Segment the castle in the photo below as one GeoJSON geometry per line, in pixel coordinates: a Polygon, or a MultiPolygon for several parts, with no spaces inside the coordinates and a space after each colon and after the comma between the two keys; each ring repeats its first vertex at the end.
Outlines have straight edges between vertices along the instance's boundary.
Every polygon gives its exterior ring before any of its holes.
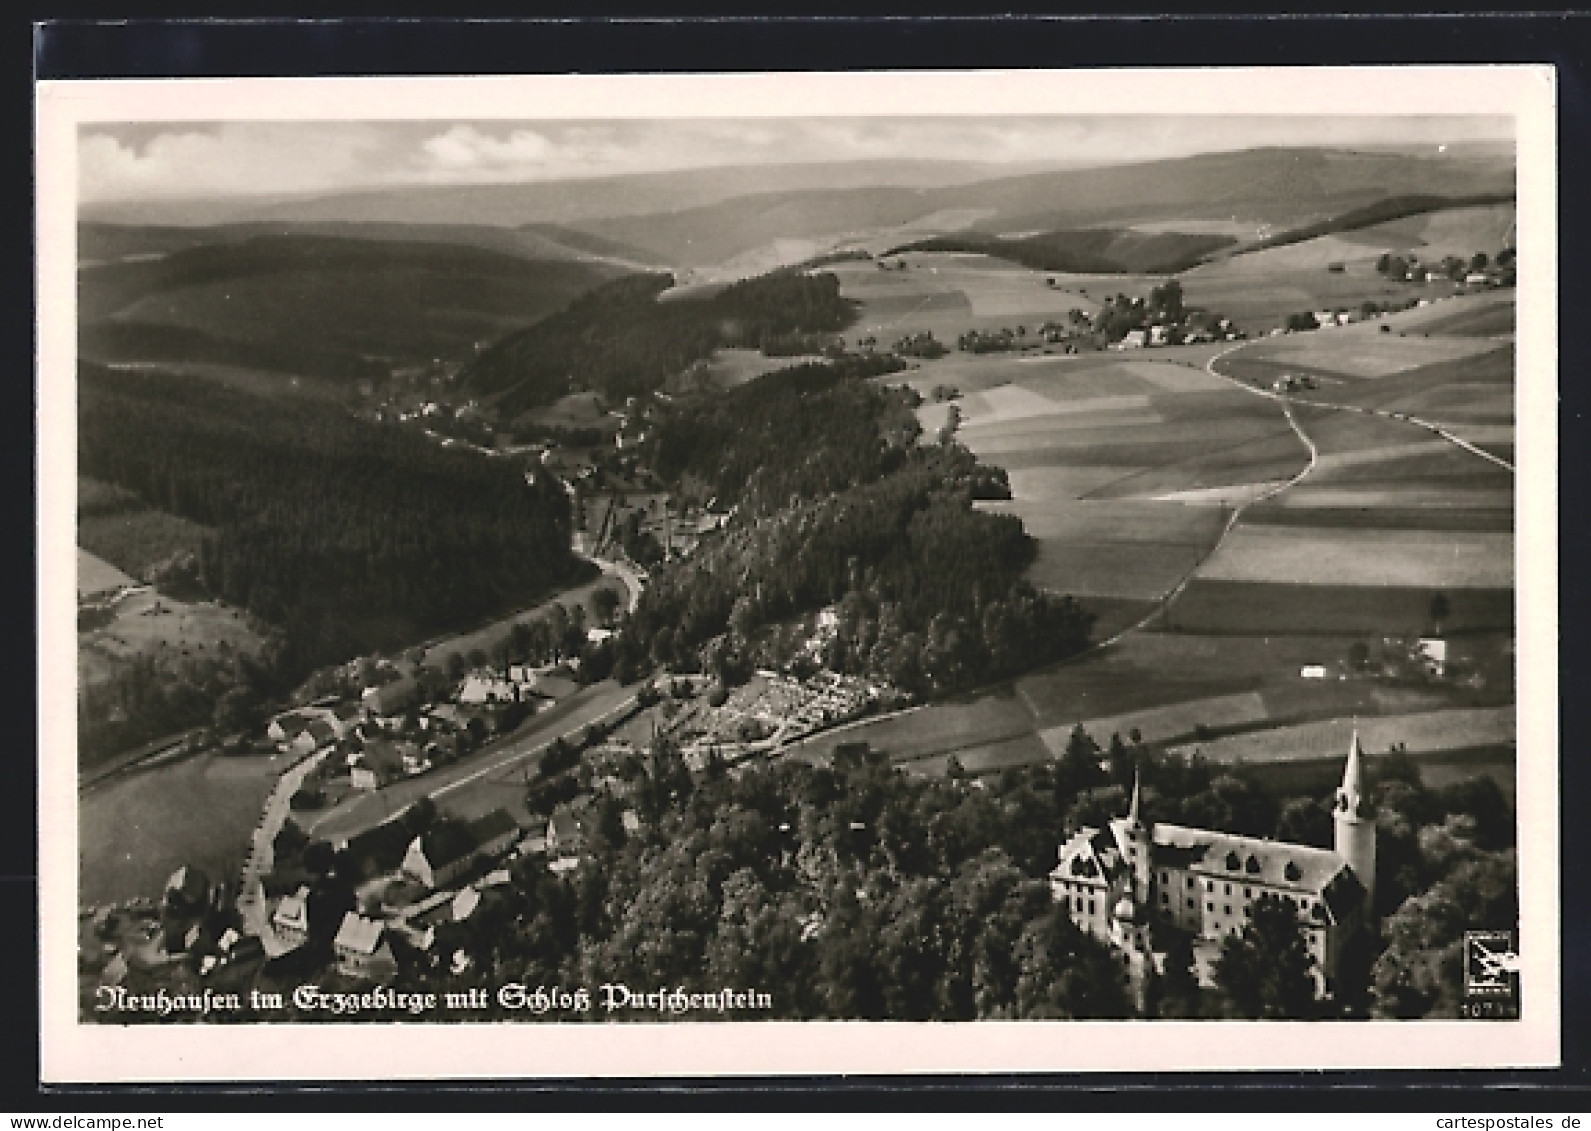
{"type": "Polygon", "coordinates": [[[1362,750],[1355,732],[1333,808],[1334,846],[1332,850],[1145,820],[1136,779],[1127,815],[1110,820],[1106,829],[1082,828],[1060,847],[1059,863],[1049,876],[1054,900],[1065,905],[1077,927],[1108,943],[1122,959],[1126,981],[1140,986],[1149,969],[1161,970],[1164,958],[1153,949],[1153,926],[1159,921],[1191,933],[1198,979],[1208,986],[1224,937],[1241,932],[1254,901],[1269,893],[1295,906],[1313,966],[1317,997],[1330,993],[1342,946],[1355,927],[1373,915],[1376,856],[1376,820],[1365,794],[1362,750]]]}

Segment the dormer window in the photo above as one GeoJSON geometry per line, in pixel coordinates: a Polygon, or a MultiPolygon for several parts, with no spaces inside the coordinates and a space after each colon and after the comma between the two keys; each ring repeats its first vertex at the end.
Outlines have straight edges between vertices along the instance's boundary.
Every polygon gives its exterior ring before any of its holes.
{"type": "Polygon", "coordinates": [[[1242,865],[1241,860],[1236,852],[1230,852],[1226,858],[1225,865],[1228,870],[1238,870],[1242,865]]]}
{"type": "Polygon", "coordinates": [[[1297,866],[1296,862],[1289,861],[1284,870],[1284,874],[1287,880],[1295,882],[1301,879],[1302,875],[1301,869],[1297,866]]]}
{"type": "Polygon", "coordinates": [[[1245,871],[1251,874],[1258,874],[1261,870],[1261,864],[1254,855],[1250,855],[1245,862],[1245,871]]]}

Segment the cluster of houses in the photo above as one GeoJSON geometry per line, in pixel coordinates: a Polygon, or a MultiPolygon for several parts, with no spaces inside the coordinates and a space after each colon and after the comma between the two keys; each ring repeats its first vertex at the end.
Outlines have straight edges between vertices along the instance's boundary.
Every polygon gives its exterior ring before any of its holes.
{"type": "Polygon", "coordinates": [[[374,790],[403,777],[418,775],[467,753],[471,746],[523,715],[503,710],[512,704],[528,707],[564,699],[579,688],[564,666],[511,665],[503,669],[478,669],[465,675],[448,701],[422,703],[420,687],[414,677],[400,674],[379,685],[366,687],[357,699],[332,697],[276,715],[266,728],[266,737],[280,753],[298,761],[328,749],[332,754],[318,772],[323,781],[346,774],[353,789],[374,790]]]}
{"type": "MultiPolygon", "coordinates": [[[[358,907],[341,911],[331,943],[331,961],[338,974],[360,981],[388,982],[399,973],[401,958],[462,974],[471,964],[448,925],[467,924],[513,879],[507,865],[519,857],[539,859],[556,875],[578,868],[596,820],[594,796],[585,794],[558,807],[546,822],[524,829],[506,809],[497,809],[468,822],[444,817],[417,834],[399,821],[390,821],[334,846],[347,855],[357,875],[365,876],[358,907]]],[[[281,897],[271,916],[271,928],[288,951],[303,947],[312,936],[312,889],[307,881],[281,897]]],[[[640,830],[639,818],[633,809],[624,809],[621,820],[627,833],[640,830]]]]}
{"type": "Polygon", "coordinates": [[[1209,325],[1200,325],[1187,322],[1157,321],[1145,326],[1128,330],[1121,340],[1113,344],[1112,348],[1122,350],[1242,339],[1243,335],[1228,318],[1221,317],[1209,325]]]}
{"type": "Polygon", "coordinates": [[[225,884],[214,883],[199,869],[185,864],[169,876],[159,900],[142,897],[83,910],[79,942],[79,970],[87,988],[122,987],[136,991],[148,986],[251,977],[266,955],[260,938],[244,933],[225,884]]]}
{"type": "Polygon", "coordinates": [[[1457,283],[1466,288],[1481,289],[1514,285],[1516,273],[1513,256],[1506,250],[1494,261],[1481,252],[1467,259],[1449,255],[1438,261],[1424,262],[1415,254],[1383,254],[1375,265],[1379,273],[1392,280],[1417,283],[1457,283]]]}

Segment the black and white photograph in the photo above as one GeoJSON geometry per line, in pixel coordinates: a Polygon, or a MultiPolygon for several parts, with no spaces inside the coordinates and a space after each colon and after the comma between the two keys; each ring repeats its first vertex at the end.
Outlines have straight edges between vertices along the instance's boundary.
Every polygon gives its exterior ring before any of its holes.
{"type": "Polygon", "coordinates": [[[46,1065],[74,1078],[368,1073],[376,1049],[395,1073],[642,1071],[700,1043],[707,1066],[823,1071],[856,1054],[909,1070],[1553,1065],[1558,1051],[1554,154],[1550,68],[1445,68],[1288,71],[935,73],[41,83],[40,556],[42,838],[46,1065]]]}

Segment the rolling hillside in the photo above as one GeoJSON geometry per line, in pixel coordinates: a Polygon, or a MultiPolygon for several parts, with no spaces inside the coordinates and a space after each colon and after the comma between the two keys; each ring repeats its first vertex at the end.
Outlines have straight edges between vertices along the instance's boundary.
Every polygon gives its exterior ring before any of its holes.
{"type": "Polygon", "coordinates": [[[339,221],[272,221],[224,224],[205,227],[169,225],[129,225],[89,222],[78,225],[79,266],[105,266],[119,261],[149,259],[205,245],[235,244],[262,237],[324,237],[385,242],[430,243],[475,248],[533,260],[608,261],[623,265],[643,262],[643,253],[624,245],[556,224],[532,223],[515,229],[482,224],[441,224],[339,221]]]}
{"type": "Polygon", "coordinates": [[[205,225],[247,221],[304,222],[349,221],[516,227],[530,223],[564,223],[608,217],[679,211],[747,195],[793,190],[839,190],[879,186],[938,187],[985,179],[1005,171],[1003,166],[971,162],[868,160],[858,161],[735,166],[516,184],[410,186],[290,198],[211,200],[166,200],[96,205],[85,210],[84,219],[132,224],[205,225]]]}
{"type": "Polygon", "coordinates": [[[801,189],[739,197],[706,206],[577,222],[574,227],[645,249],[672,263],[694,265],[721,263],[777,238],[839,237],[905,225],[934,213],[977,214],[972,226],[987,233],[1030,233],[1047,230],[1118,225],[1164,219],[1249,219],[1280,228],[1298,227],[1372,205],[1388,197],[1505,195],[1513,190],[1512,167],[1490,158],[1423,157],[1314,149],[1262,149],[1130,165],[1029,174],[934,188],[801,189]]]}
{"type": "Polygon", "coordinates": [[[165,239],[173,251],[132,253],[133,257],[79,271],[80,345],[85,358],[105,363],[209,363],[323,378],[382,376],[397,366],[465,360],[482,346],[535,321],[623,271],[600,263],[533,260],[484,248],[436,243],[307,235],[253,237],[177,248],[178,236],[129,236],[112,232],[100,239],[124,248],[165,239]]]}
{"type": "Polygon", "coordinates": [[[914,251],[964,252],[992,256],[1038,270],[1077,273],[1176,273],[1201,261],[1205,256],[1234,242],[1229,236],[1169,232],[1147,233],[1121,229],[1097,228],[1043,233],[1013,240],[974,233],[921,240],[887,252],[914,251]]]}

